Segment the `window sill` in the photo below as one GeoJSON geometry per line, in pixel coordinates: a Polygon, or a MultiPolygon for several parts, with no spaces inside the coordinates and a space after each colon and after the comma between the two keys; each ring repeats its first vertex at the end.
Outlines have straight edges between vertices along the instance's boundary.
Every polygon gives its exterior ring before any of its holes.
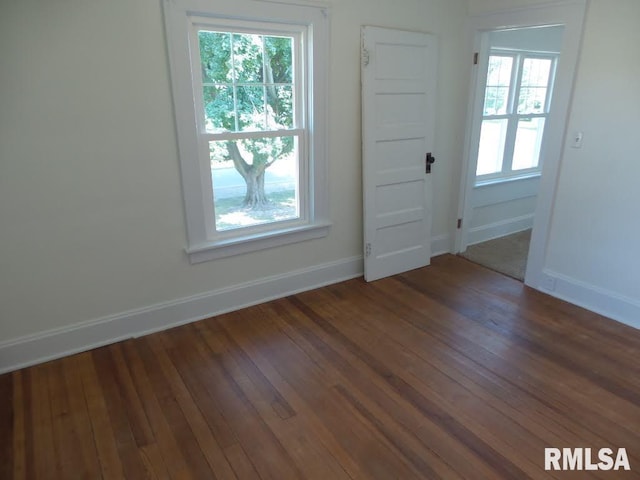
{"type": "Polygon", "coordinates": [[[493,178],[489,179],[476,181],[474,187],[478,188],[500,184],[514,182],[536,178],[538,178],[541,176],[541,172],[538,171],[515,176],[493,178]]]}
{"type": "Polygon", "coordinates": [[[320,222],[309,225],[299,226],[257,234],[236,237],[229,239],[214,241],[185,249],[191,264],[196,264],[216,259],[239,255],[251,252],[323,237],[327,236],[331,225],[329,222],[320,222]]]}

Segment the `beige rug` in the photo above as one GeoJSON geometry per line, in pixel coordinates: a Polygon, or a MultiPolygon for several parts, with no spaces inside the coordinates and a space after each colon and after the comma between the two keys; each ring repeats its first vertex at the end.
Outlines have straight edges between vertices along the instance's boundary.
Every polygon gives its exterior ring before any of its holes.
{"type": "Polygon", "coordinates": [[[522,281],[524,278],[531,234],[531,229],[471,246],[467,248],[466,252],[460,254],[462,257],[491,269],[522,281]]]}

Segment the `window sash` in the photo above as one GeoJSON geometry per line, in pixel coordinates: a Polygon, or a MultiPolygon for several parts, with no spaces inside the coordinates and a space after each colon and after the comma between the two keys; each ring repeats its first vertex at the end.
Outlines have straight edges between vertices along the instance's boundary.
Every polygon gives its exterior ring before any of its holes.
{"type": "Polygon", "coordinates": [[[239,140],[257,138],[271,138],[285,136],[298,136],[305,135],[308,129],[297,128],[292,129],[269,130],[261,131],[236,132],[210,133],[204,132],[200,134],[200,137],[209,141],[239,140]]]}
{"type": "MultiPolygon", "coordinates": [[[[558,56],[553,54],[546,54],[531,52],[517,52],[501,50],[492,50],[489,56],[507,57],[511,56],[514,60],[512,65],[511,80],[508,87],[509,89],[507,107],[507,114],[483,114],[481,124],[488,120],[497,120],[506,119],[508,123],[505,142],[502,154],[502,167],[500,171],[486,174],[476,175],[477,182],[483,182],[514,177],[530,175],[541,171],[542,165],[538,157],[538,166],[526,169],[513,170],[513,159],[519,122],[523,119],[534,118],[544,118],[546,128],[546,120],[549,115],[558,56]],[[522,82],[523,68],[524,62],[528,59],[545,59],[552,60],[546,87],[545,105],[542,113],[518,113],[518,105],[521,91],[523,87],[522,82]]],[[[487,89],[494,87],[493,85],[485,85],[483,104],[483,113],[486,103],[487,89]]]]}
{"type": "MultiPolygon", "coordinates": [[[[273,221],[249,226],[223,230],[218,230],[215,224],[215,214],[214,189],[211,172],[210,161],[207,165],[208,171],[208,181],[205,188],[210,188],[211,207],[212,216],[212,227],[215,233],[214,239],[219,240],[223,240],[233,238],[240,236],[248,236],[257,235],[271,231],[302,226],[308,224],[311,219],[310,204],[309,200],[311,197],[312,187],[309,181],[309,175],[308,162],[301,162],[301,158],[308,157],[308,146],[307,133],[301,130],[299,134],[293,134],[288,129],[285,136],[292,136],[297,139],[298,147],[298,159],[297,157],[298,169],[297,182],[298,188],[299,214],[297,218],[273,221]]],[[[209,153],[209,139],[203,143],[203,148],[209,153]]],[[[263,136],[254,136],[253,138],[266,138],[263,136]]]]}
{"type": "MultiPolygon", "coordinates": [[[[293,85],[293,115],[294,129],[306,129],[308,124],[307,117],[307,104],[310,100],[307,85],[308,81],[305,63],[303,61],[303,52],[307,51],[307,31],[300,26],[283,24],[278,23],[267,26],[262,22],[256,22],[233,20],[225,20],[223,24],[218,23],[220,19],[201,17],[193,17],[193,22],[190,28],[190,46],[193,84],[199,134],[212,134],[206,130],[203,91],[203,87],[209,83],[203,81],[200,65],[201,61],[198,34],[199,30],[228,33],[241,33],[268,36],[284,36],[292,38],[293,85]]],[[[259,132],[274,132],[275,130],[266,128],[262,130],[251,130],[224,133],[259,132]]],[[[273,85],[264,81],[264,83],[246,84],[250,86],[258,86],[273,85]]],[[[239,82],[233,81],[232,86],[243,85],[247,82],[239,82]]]]}

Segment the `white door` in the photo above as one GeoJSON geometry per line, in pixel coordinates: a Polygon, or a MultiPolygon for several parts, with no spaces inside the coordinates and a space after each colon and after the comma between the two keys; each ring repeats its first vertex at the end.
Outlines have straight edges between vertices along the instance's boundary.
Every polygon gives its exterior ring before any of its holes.
{"type": "Polygon", "coordinates": [[[362,114],[365,269],[365,280],[370,281],[428,265],[431,254],[431,177],[429,173],[433,159],[433,145],[435,120],[437,45],[435,35],[364,26],[362,30],[362,114]]]}

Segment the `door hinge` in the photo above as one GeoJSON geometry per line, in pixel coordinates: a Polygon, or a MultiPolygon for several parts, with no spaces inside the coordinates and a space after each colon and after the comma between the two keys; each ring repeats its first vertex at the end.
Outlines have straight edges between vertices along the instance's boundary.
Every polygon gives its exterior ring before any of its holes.
{"type": "Polygon", "coordinates": [[[371,254],[372,248],[371,243],[366,243],[365,250],[365,258],[369,257],[371,254]]]}
{"type": "Polygon", "coordinates": [[[478,52],[475,52],[473,58],[473,64],[476,65],[478,64],[479,54],[478,52]]]}
{"type": "Polygon", "coordinates": [[[361,60],[362,58],[362,65],[365,67],[369,65],[370,61],[370,55],[368,49],[362,47],[361,60]]]}
{"type": "Polygon", "coordinates": [[[462,225],[462,218],[458,218],[460,219],[457,219],[457,229],[461,229],[462,225]]]}

